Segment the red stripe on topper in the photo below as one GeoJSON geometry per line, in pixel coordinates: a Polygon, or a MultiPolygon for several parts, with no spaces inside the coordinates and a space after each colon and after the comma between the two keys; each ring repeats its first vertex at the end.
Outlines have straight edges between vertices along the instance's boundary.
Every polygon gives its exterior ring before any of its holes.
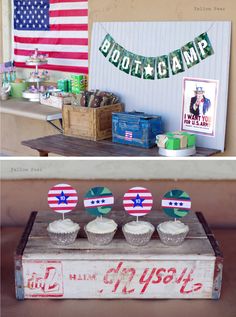
{"type": "Polygon", "coordinates": [[[56,212],[63,213],[63,214],[72,211],[76,206],[78,202],[78,196],[76,191],[72,186],[65,184],[59,184],[55,186],[54,186],[49,190],[48,195],[48,204],[51,209],[56,212]],[[73,200],[70,200],[71,197],[73,197],[73,200]],[[53,198],[55,199],[50,199],[53,198]]]}
{"type": "Polygon", "coordinates": [[[153,200],[151,192],[147,189],[142,187],[134,187],[130,189],[125,194],[123,200],[123,204],[124,208],[130,215],[137,216],[143,216],[150,212],[152,208],[153,204],[153,200]],[[144,200],[148,200],[147,204],[144,200]],[[145,192],[145,195],[141,195],[144,194],[145,192]]]}

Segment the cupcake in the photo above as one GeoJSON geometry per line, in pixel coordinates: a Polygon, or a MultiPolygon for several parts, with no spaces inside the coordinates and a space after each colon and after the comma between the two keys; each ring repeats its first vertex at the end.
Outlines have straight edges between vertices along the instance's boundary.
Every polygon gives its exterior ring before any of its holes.
{"type": "Polygon", "coordinates": [[[74,222],[70,219],[64,219],[62,220],[57,220],[50,223],[49,224],[47,228],[48,234],[53,244],[64,246],[67,245],[74,243],[75,240],[79,231],[80,227],[77,223],[74,222]]]}
{"type": "Polygon", "coordinates": [[[109,244],[112,240],[117,229],[117,225],[114,220],[103,217],[97,217],[96,219],[88,223],[84,228],[85,231],[87,235],[88,240],[91,244],[100,245],[105,245],[109,244]]]}
{"type": "Polygon", "coordinates": [[[150,240],[153,233],[155,229],[153,225],[151,223],[143,221],[132,221],[130,222],[125,224],[122,228],[123,232],[127,242],[132,245],[137,246],[143,246],[147,244],[150,240]]]}
{"type": "Polygon", "coordinates": [[[174,246],[181,245],[183,242],[186,236],[189,231],[189,227],[180,221],[176,220],[178,221],[168,221],[161,223],[157,226],[157,230],[160,238],[162,242],[163,243],[170,246],[174,246]]]}

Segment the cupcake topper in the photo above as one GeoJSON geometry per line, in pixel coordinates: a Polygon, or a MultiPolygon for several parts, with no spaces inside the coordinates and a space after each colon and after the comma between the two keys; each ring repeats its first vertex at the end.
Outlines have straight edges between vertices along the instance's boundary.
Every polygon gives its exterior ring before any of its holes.
{"type": "Polygon", "coordinates": [[[67,184],[57,184],[50,189],[48,193],[48,203],[50,208],[54,211],[63,214],[63,221],[64,219],[64,214],[73,210],[76,206],[78,202],[78,196],[76,191],[74,188],[67,184]]]}
{"type": "Polygon", "coordinates": [[[138,216],[143,216],[150,212],[152,208],[153,202],[153,200],[151,192],[147,189],[143,187],[134,187],[129,189],[127,193],[125,193],[123,201],[123,205],[125,210],[131,215],[136,217],[136,221],[138,221],[138,216]]]}
{"type": "Polygon", "coordinates": [[[165,194],[162,200],[161,204],[164,212],[170,217],[177,218],[181,218],[187,215],[189,212],[191,208],[191,200],[188,194],[185,192],[181,190],[177,189],[173,189],[165,194]]]}
{"type": "Polygon", "coordinates": [[[108,188],[104,187],[94,187],[89,189],[84,198],[84,206],[87,212],[92,215],[101,217],[106,214],[108,214],[111,210],[114,203],[114,197],[112,193],[108,188]]]}

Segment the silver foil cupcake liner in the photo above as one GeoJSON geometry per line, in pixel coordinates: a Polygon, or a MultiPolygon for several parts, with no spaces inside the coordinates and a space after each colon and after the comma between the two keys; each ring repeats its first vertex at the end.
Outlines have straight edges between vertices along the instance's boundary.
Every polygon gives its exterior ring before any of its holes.
{"type": "Polygon", "coordinates": [[[188,229],[186,232],[185,232],[177,234],[173,234],[163,233],[157,226],[157,231],[159,235],[161,242],[166,245],[173,246],[177,246],[182,244],[189,231],[188,229]]]}
{"type": "Polygon", "coordinates": [[[58,233],[52,232],[48,230],[48,234],[50,238],[52,243],[57,245],[64,246],[72,244],[76,240],[79,229],[73,232],[67,233],[58,233]]]}
{"type": "Polygon", "coordinates": [[[148,233],[138,234],[130,233],[125,231],[124,227],[123,225],[122,230],[126,240],[130,245],[137,246],[143,246],[147,244],[148,244],[155,229],[154,227],[147,232],[148,233]]]}
{"type": "Polygon", "coordinates": [[[108,233],[94,233],[86,230],[86,226],[85,225],[84,229],[88,239],[89,243],[96,245],[105,245],[110,244],[116,232],[116,230],[113,231],[108,233]]]}

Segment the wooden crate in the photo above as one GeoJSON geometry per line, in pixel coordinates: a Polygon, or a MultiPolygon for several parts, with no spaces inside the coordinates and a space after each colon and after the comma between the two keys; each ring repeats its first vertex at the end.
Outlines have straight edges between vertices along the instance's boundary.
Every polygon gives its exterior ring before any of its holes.
{"type": "Polygon", "coordinates": [[[112,112],[119,112],[123,111],[123,104],[115,104],[97,108],[93,108],[81,107],[69,105],[64,105],[62,113],[63,118],[63,122],[64,134],[69,136],[73,136],[85,139],[94,140],[94,141],[99,140],[110,138],[112,137],[112,112]]]}
{"type": "MultiPolygon", "coordinates": [[[[190,226],[190,232],[182,245],[177,247],[169,247],[161,243],[156,232],[147,246],[139,247],[134,247],[127,244],[120,229],[121,225],[131,220],[123,211],[111,212],[111,217],[119,224],[119,228],[112,243],[106,246],[95,246],[88,243],[83,229],[80,230],[79,235],[74,244],[64,247],[55,246],[50,241],[47,235],[46,228],[49,222],[53,221],[56,217],[54,213],[33,212],[31,215],[16,251],[15,262],[16,297],[20,300],[27,298],[53,298],[57,299],[70,298],[135,298],[139,299],[156,298],[177,298],[181,299],[198,298],[218,299],[220,295],[223,263],[223,258],[216,241],[201,213],[191,214],[185,217],[184,222],[190,226]]],[[[92,218],[80,212],[76,214],[71,213],[70,218],[80,224],[81,228],[92,218]]],[[[154,212],[144,218],[155,225],[166,220],[165,214],[154,212]]]]}

